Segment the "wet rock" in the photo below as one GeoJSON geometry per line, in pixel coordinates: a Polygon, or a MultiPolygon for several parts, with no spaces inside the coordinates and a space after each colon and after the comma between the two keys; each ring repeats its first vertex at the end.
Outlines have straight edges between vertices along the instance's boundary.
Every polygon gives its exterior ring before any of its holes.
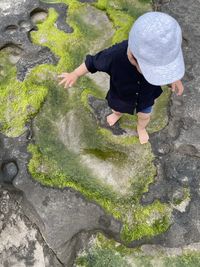
{"type": "MultiPolygon", "coordinates": [[[[55,23],[55,24],[59,30],[61,30],[67,33],[72,33],[73,31],[73,30],[66,22],[67,17],[66,16],[68,8],[65,4],[61,3],[50,3],[40,2],[40,7],[43,9],[47,12],[49,8],[54,8],[58,14],[58,17],[55,23]]],[[[37,9],[33,11],[32,12],[31,14],[37,13],[38,9],[37,9]]]]}
{"type": "Polygon", "coordinates": [[[66,18],[67,6],[64,4],[50,4],[41,2],[38,0],[34,1],[28,0],[24,1],[20,0],[20,1],[15,0],[13,1],[9,0],[5,3],[0,3],[0,18],[1,22],[0,31],[0,49],[7,47],[15,46],[21,49],[21,54],[17,56],[10,55],[10,60],[13,64],[17,64],[17,78],[22,81],[29,70],[35,66],[46,63],[51,64],[55,64],[59,61],[52,52],[47,47],[43,47],[35,45],[33,45],[30,39],[30,31],[36,30],[36,23],[40,20],[44,20],[46,15],[47,17],[48,9],[51,7],[55,8],[58,11],[59,15],[56,23],[58,27],[68,33],[73,31],[71,27],[66,23],[66,18]]]}
{"type": "Polygon", "coordinates": [[[34,12],[32,11],[30,15],[31,15],[31,20],[33,24],[35,24],[39,22],[44,21],[47,17],[47,13],[43,11],[37,10],[39,11],[35,10],[34,12]]]}
{"type": "Polygon", "coordinates": [[[18,168],[15,162],[9,162],[4,164],[3,164],[2,168],[4,179],[4,181],[8,183],[12,183],[12,182],[14,178],[17,174],[18,172],[18,168]]]}
{"type": "Polygon", "coordinates": [[[27,48],[27,52],[24,52],[23,55],[17,63],[16,65],[18,70],[17,75],[18,80],[23,81],[28,71],[34,67],[34,66],[42,64],[57,64],[59,59],[51,52],[49,48],[45,47],[41,47],[33,46],[31,48],[31,53],[27,48]]]}
{"type": "Polygon", "coordinates": [[[99,220],[99,224],[106,228],[110,227],[111,222],[111,218],[109,216],[103,215],[104,216],[100,216],[99,220]]]}
{"type": "Polygon", "coordinates": [[[173,192],[172,197],[172,202],[175,203],[180,203],[184,198],[184,192],[183,188],[181,188],[177,189],[177,190],[173,192]]]}
{"type": "Polygon", "coordinates": [[[188,185],[189,179],[188,177],[183,175],[183,176],[176,177],[179,179],[177,180],[181,182],[180,183],[184,186],[188,185]]]}
{"type": "Polygon", "coordinates": [[[20,204],[22,198],[21,198],[20,194],[12,189],[12,191],[0,189],[0,211],[2,212],[0,216],[0,258],[0,266],[25,266],[29,267],[33,266],[44,267],[60,267],[62,266],[55,256],[45,243],[37,228],[29,221],[27,217],[25,217],[20,204]]]}
{"type": "Polygon", "coordinates": [[[118,236],[121,225],[119,222],[110,217],[110,224],[105,216],[103,209],[94,204],[87,201],[74,191],[69,189],[62,190],[49,188],[41,186],[38,183],[24,177],[18,176],[15,180],[15,186],[24,192],[26,198],[26,202],[30,203],[30,209],[27,213],[27,216],[37,223],[47,243],[53,250],[61,261],[71,267],[72,262],[71,261],[77,249],[76,247],[81,237],[81,232],[96,230],[106,231],[108,233],[112,236],[118,236]]]}
{"type": "Polygon", "coordinates": [[[200,155],[200,146],[199,142],[200,134],[200,125],[198,124],[194,124],[196,125],[192,125],[190,128],[181,130],[181,133],[174,143],[175,146],[180,153],[191,155],[191,156],[200,155]]]}
{"type": "Polygon", "coordinates": [[[161,154],[168,154],[170,152],[170,148],[169,144],[165,144],[161,145],[158,149],[158,152],[161,154]]]}
{"type": "MultiPolygon", "coordinates": [[[[184,211],[174,210],[173,215],[173,223],[167,232],[151,240],[139,240],[138,244],[144,242],[161,244],[165,246],[174,247],[199,241],[200,237],[199,221],[200,223],[199,198],[199,178],[200,164],[198,156],[199,150],[199,89],[199,82],[198,78],[199,72],[199,21],[198,4],[194,1],[185,2],[181,0],[176,1],[158,1],[158,6],[164,4],[163,10],[175,16],[181,22],[184,31],[186,24],[190,25],[184,42],[186,57],[189,64],[185,78],[186,89],[181,102],[176,97],[172,97],[170,113],[170,121],[168,127],[163,131],[153,135],[152,140],[153,151],[159,156],[158,160],[161,164],[158,168],[158,172],[154,182],[149,187],[149,191],[145,194],[143,204],[151,203],[156,199],[160,199],[163,203],[183,198],[182,186],[188,185],[191,192],[191,199],[184,211]],[[192,119],[193,124],[185,123],[189,119],[189,115],[192,119]],[[191,16],[185,16],[186,10],[191,16]],[[195,90],[189,90],[191,86],[195,90]]],[[[1,135],[0,145],[4,148],[0,153],[1,162],[8,158],[16,157],[19,172],[15,174],[16,170],[14,166],[3,172],[12,177],[16,176],[15,181],[15,186],[24,192],[24,200],[23,207],[27,216],[37,223],[47,242],[61,260],[70,266],[78,249],[82,248],[87,241],[89,234],[84,235],[82,231],[90,232],[94,230],[105,231],[114,237],[118,237],[121,227],[120,223],[112,218],[108,217],[100,207],[83,199],[80,195],[69,189],[62,190],[43,187],[32,181],[27,171],[29,157],[26,151],[27,141],[27,135],[14,139],[10,139],[1,135]]],[[[4,3],[0,3],[1,13],[4,17],[1,29],[0,47],[4,47],[8,43],[21,45],[23,52],[19,58],[10,58],[13,63],[17,62],[19,79],[23,79],[28,70],[38,64],[45,63],[56,64],[58,59],[46,48],[33,47],[27,34],[34,29],[34,15],[38,10],[38,6],[43,5],[36,1],[19,1],[15,0],[4,3]],[[29,20],[32,13],[32,21],[29,20]],[[28,55],[31,50],[33,54],[28,55]],[[14,13],[10,14],[13,9],[14,13]]],[[[18,254],[22,258],[25,266],[36,264],[40,266],[57,266],[55,262],[45,263],[42,247],[38,244],[35,230],[26,227],[25,222],[16,219],[16,214],[12,216],[12,202],[7,191],[3,191],[0,197],[1,221],[1,229],[5,226],[9,218],[18,226],[19,232],[16,227],[7,226],[5,234],[1,236],[6,250],[0,252],[3,256],[2,265],[18,265],[23,264],[16,260],[18,254]],[[7,246],[10,241],[9,233],[13,230],[18,233],[15,241],[22,240],[20,246],[13,244],[18,249],[7,246]],[[39,261],[35,260],[35,255],[39,255],[39,261]],[[24,239],[21,233],[29,235],[24,239]]],[[[89,96],[89,102],[96,120],[103,127],[108,127],[104,118],[110,113],[104,101],[89,96]]],[[[56,22],[57,27],[66,32],[71,32],[65,22],[66,6],[54,5],[59,13],[63,12],[56,22]]],[[[125,132],[116,124],[116,128],[109,129],[116,135],[120,135],[125,132]]],[[[50,5],[44,3],[42,8],[46,10],[50,5]]]]}
{"type": "Polygon", "coordinates": [[[112,126],[109,126],[106,120],[106,117],[113,112],[111,110],[108,106],[106,100],[104,100],[98,99],[92,96],[88,96],[88,101],[90,105],[93,109],[94,111],[94,115],[97,121],[101,127],[108,129],[115,135],[122,135],[127,132],[119,126],[119,122],[112,126]]]}
{"type": "Polygon", "coordinates": [[[151,139],[152,149],[160,157],[156,160],[161,163],[158,172],[158,177],[153,184],[149,187],[149,191],[144,196],[144,202],[152,201],[158,198],[162,201],[165,200],[171,202],[181,201],[182,207],[177,204],[173,213],[173,223],[169,230],[159,238],[153,240],[158,244],[162,244],[165,246],[176,247],[188,244],[199,239],[199,230],[197,226],[199,223],[199,210],[196,205],[199,201],[199,174],[200,169],[199,152],[199,131],[200,133],[199,114],[200,106],[198,101],[199,97],[199,73],[200,66],[199,61],[199,45],[196,45],[196,40],[199,39],[200,31],[200,27],[196,22],[199,16],[198,3],[193,1],[184,2],[180,0],[166,2],[160,1],[154,1],[157,9],[170,14],[176,18],[181,25],[183,32],[183,36],[184,40],[183,45],[184,55],[186,63],[186,76],[182,79],[186,89],[181,97],[172,96],[170,107],[170,118],[168,126],[160,132],[153,135],[151,139]],[[164,143],[170,146],[169,152],[165,154],[162,147],[164,143]],[[191,196],[185,200],[184,191],[187,186],[191,196]],[[188,15],[187,18],[183,15],[186,11],[188,15]]]}
{"type": "Polygon", "coordinates": [[[191,145],[183,144],[179,146],[177,150],[179,153],[188,155],[193,156],[197,155],[198,154],[198,150],[196,149],[197,148],[191,145]]]}

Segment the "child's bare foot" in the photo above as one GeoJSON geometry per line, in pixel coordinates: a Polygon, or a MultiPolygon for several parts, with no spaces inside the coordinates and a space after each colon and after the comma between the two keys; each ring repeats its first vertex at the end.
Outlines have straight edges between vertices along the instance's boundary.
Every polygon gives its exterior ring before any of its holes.
{"type": "Polygon", "coordinates": [[[107,116],[107,121],[110,126],[112,126],[121,118],[122,114],[123,113],[117,112],[113,112],[113,113],[107,116]]]}
{"type": "Polygon", "coordinates": [[[140,143],[143,144],[147,143],[149,139],[149,136],[145,128],[141,128],[140,126],[137,126],[137,130],[139,138],[140,143]]]}

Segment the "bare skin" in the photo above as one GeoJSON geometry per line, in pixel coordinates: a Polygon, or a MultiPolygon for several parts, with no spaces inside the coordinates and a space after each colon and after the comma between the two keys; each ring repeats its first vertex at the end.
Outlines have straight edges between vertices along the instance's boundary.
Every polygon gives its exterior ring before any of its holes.
{"type": "Polygon", "coordinates": [[[146,130],[146,126],[147,126],[150,120],[150,113],[146,113],[138,112],[137,114],[138,118],[137,127],[137,131],[139,138],[140,143],[143,144],[147,143],[149,139],[149,136],[146,130]]]}
{"type": "MultiPolygon", "coordinates": [[[[65,72],[58,76],[58,78],[62,78],[58,85],[63,85],[65,89],[69,87],[72,87],[76,82],[78,78],[88,73],[89,72],[86,67],[85,63],[83,63],[78,67],[71,73],[65,72]]],[[[140,143],[143,144],[147,143],[149,139],[149,136],[146,130],[146,128],[150,120],[150,117],[151,113],[146,113],[138,112],[137,115],[138,119],[137,126],[137,130],[139,138],[140,143]]],[[[110,126],[112,126],[120,119],[123,114],[117,111],[113,110],[111,114],[107,116],[107,121],[110,126]]],[[[181,80],[180,80],[173,82],[171,85],[171,90],[177,94],[179,96],[183,94],[184,88],[182,83],[181,80]]],[[[129,49],[127,51],[127,56],[132,65],[133,65],[137,68],[138,72],[142,73],[140,68],[136,59],[129,49]]]]}
{"type": "Polygon", "coordinates": [[[64,87],[65,89],[69,87],[72,87],[76,82],[78,78],[88,73],[89,72],[86,67],[85,63],[82,63],[81,65],[72,72],[70,73],[67,72],[63,73],[57,77],[62,79],[61,80],[59,83],[59,85],[64,85],[64,87]]]}
{"type": "Polygon", "coordinates": [[[110,126],[112,126],[120,119],[123,114],[114,110],[113,109],[111,114],[107,116],[107,121],[110,126]]]}
{"type": "MultiPolygon", "coordinates": [[[[137,131],[140,143],[143,144],[147,143],[149,139],[149,136],[147,131],[146,128],[150,120],[150,117],[151,113],[146,113],[138,112],[137,115],[138,119],[137,124],[137,131]]],[[[133,55],[129,49],[127,51],[127,55],[130,62],[133,65],[137,68],[138,72],[142,73],[142,72],[138,63],[136,59],[133,55]]]]}

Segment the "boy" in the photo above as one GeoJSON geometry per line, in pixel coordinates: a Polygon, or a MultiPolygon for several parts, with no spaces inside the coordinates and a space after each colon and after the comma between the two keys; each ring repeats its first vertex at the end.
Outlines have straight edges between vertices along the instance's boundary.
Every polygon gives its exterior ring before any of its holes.
{"type": "Polygon", "coordinates": [[[176,91],[177,95],[181,95],[184,89],[180,79],[184,76],[185,69],[181,46],[182,38],[181,28],[176,20],[170,16],[161,12],[148,12],[138,18],[133,25],[129,35],[129,39],[104,50],[93,56],[87,55],[84,63],[70,73],[64,73],[58,76],[63,80],[58,84],[64,84],[65,88],[72,86],[80,76],[84,75],[89,72],[94,73],[97,71],[102,71],[110,74],[110,88],[106,97],[108,104],[112,109],[112,113],[107,117],[107,121],[110,126],[114,125],[120,118],[123,113],[133,114],[135,109],[138,117],[137,130],[139,138],[141,144],[147,143],[149,138],[146,128],[150,120],[151,111],[155,100],[162,92],[161,85],[171,84],[172,91],[176,91]]]}

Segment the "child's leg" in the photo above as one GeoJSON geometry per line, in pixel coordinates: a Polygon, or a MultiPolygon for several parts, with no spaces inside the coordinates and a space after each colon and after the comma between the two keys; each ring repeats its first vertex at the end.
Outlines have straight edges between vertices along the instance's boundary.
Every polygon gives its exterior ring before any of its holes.
{"type": "Polygon", "coordinates": [[[143,112],[138,112],[137,115],[138,117],[137,130],[139,137],[140,143],[143,144],[147,143],[149,139],[149,136],[146,130],[146,126],[147,126],[150,120],[151,111],[151,107],[148,108],[144,110],[141,111],[143,112]]]}
{"type": "Polygon", "coordinates": [[[121,112],[118,112],[114,110],[112,110],[113,113],[107,116],[107,121],[110,126],[112,126],[121,118],[122,114],[121,112]]]}

